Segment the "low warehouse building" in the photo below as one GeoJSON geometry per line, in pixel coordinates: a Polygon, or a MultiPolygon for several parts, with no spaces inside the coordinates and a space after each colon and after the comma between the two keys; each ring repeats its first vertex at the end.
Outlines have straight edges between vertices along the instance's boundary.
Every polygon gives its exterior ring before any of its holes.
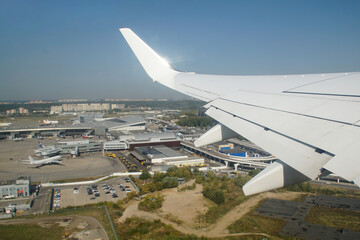
{"type": "Polygon", "coordinates": [[[30,189],[31,191],[30,184],[30,178],[28,177],[21,177],[16,180],[13,180],[0,182],[0,198],[9,198],[26,197],[30,195],[30,189]]]}
{"type": "Polygon", "coordinates": [[[185,166],[195,166],[204,164],[204,159],[199,157],[193,157],[189,158],[189,157],[178,152],[168,147],[161,145],[159,146],[155,146],[137,147],[136,146],[135,151],[143,156],[149,161],[146,162],[151,162],[151,164],[156,165],[164,165],[185,166]]]}

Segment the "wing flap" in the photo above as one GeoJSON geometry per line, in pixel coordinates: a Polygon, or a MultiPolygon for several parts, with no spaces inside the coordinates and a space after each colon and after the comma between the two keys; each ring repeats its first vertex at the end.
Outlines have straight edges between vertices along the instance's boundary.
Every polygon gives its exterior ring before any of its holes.
{"type": "Polygon", "coordinates": [[[319,118],[315,116],[296,114],[284,111],[280,111],[273,109],[260,107],[236,102],[223,99],[216,99],[205,106],[208,107],[213,106],[229,113],[245,119],[286,137],[298,141],[315,149],[320,149],[328,152],[332,155],[339,154],[343,151],[356,139],[360,137],[360,128],[356,126],[326,119],[319,118]],[[341,142],[337,141],[342,138],[341,142]]]}
{"type": "Polygon", "coordinates": [[[325,168],[330,171],[337,175],[342,177],[350,181],[354,181],[356,184],[360,186],[360,158],[356,153],[358,152],[360,144],[360,139],[357,139],[351,144],[342,152],[338,154],[332,159],[324,165],[324,169],[325,168]]]}
{"type": "Polygon", "coordinates": [[[274,132],[266,130],[266,127],[258,124],[247,119],[236,117],[231,113],[223,110],[217,107],[212,106],[207,110],[206,114],[220,122],[240,135],[245,136],[247,139],[261,147],[265,150],[270,152],[287,164],[312,180],[317,177],[322,167],[332,156],[318,153],[311,147],[296,140],[274,132]]]}

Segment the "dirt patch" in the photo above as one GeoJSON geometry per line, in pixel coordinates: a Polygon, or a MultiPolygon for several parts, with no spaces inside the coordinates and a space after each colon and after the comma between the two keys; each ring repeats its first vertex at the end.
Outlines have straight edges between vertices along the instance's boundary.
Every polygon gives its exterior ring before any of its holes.
{"type": "Polygon", "coordinates": [[[71,219],[65,219],[59,222],[58,223],[60,227],[68,227],[72,221],[71,219]]]}
{"type": "MultiPolygon", "coordinates": [[[[195,219],[199,214],[203,214],[207,211],[210,204],[202,195],[202,185],[197,184],[195,189],[182,192],[178,192],[177,189],[170,189],[163,192],[164,198],[163,205],[161,209],[161,213],[165,215],[173,216],[181,221],[188,226],[194,226],[195,219]]],[[[191,185],[194,181],[192,181],[187,184],[191,185]]]]}
{"type": "Polygon", "coordinates": [[[83,216],[68,216],[66,217],[45,217],[30,219],[16,219],[4,220],[0,222],[0,224],[37,224],[42,227],[51,230],[51,226],[54,224],[59,224],[59,226],[64,227],[64,231],[71,233],[70,237],[76,238],[80,240],[98,239],[102,239],[106,240],[109,239],[104,229],[100,223],[95,219],[91,217],[83,216]],[[82,226],[83,230],[79,231],[82,226]]]}
{"type": "Polygon", "coordinates": [[[256,195],[237,206],[231,210],[216,222],[215,224],[209,225],[201,229],[196,229],[194,221],[199,211],[206,211],[208,203],[201,193],[202,189],[200,185],[194,190],[182,192],[177,192],[177,189],[171,189],[162,192],[166,198],[161,211],[154,213],[146,212],[138,210],[138,201],[130,201],[122,217],[118,219],[118,222],[122,222],[131,217],[139,217],[148,220],[154,220],[158,219],[166,224],[170,224],[177,230],[185,234],[194,234],[198,236],[215,237],[219,238],[229,236],[259,235],[268,237],[268,234],[256,233],[247,233],[229,234],[227,227],[237,220],[239,219],[252,210],[261,200],[269,198],[283,199],[290,200],[296,198],[300,193],[291,192],[279,193],[273,193],[269,192],[256,195]],[[175,221],[172,219],[178,219],[181,221],[175,221]]]}
{"type": "Polygon", "coordinates": [[[89,224],[87,223],[89,222],[81,222],[77,227],[77,228],[82,229],[86,229],[89,224]]]}

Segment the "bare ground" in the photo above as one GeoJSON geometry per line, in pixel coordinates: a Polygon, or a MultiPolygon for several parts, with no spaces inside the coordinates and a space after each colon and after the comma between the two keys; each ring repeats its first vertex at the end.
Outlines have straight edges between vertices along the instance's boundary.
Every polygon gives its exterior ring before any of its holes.
{"type": "Polygon", "coordinates": [[[49,217],[29,219],[18,219],[4,220],[0,221],[0,224],[4,225],[11,224],[37,224],[42,227],[51,229],[52,224],[59,224],[59,226],[64,227],[66,232],[70,232],[71,233],[70,237],[73,237],[81,240],[102,239],[107,240],[109,239],[106,232],[100,223],[95,219],[91,217],[85,216],[63,216],[59,217],[49,217]]]}
{"type": "Polygon", "coordinates": [[[266,192],[254,196],[235,207],[222,217],[214,224],[212,224],[200,229],[196,229],[195,219],[198,213],[206,210],[209,204],[199,191],[201,187],[199,184],[195,190],[183,192],[178,192],[174,189],[164,191],[165,199],[163,206],[158,212],[152,213],[138,210],[138,201],[130,201],[122,217],[117,220],[119,222],[123,222],[128,218],[136,216],[148,220],[161,220],[163,223],[172,225],[177,230],[185,234],[193,234],[199,236],[204,236],[212,238],[216,238],[230,236],[259,235],[269,237],[269,235],[260,233],[247,233],[229,234],[227,227],[237,220],[239,219],[252,210],[261,200],[269,198],[282,199],[290,200],[296,198],[300,193],[293,192],[277,193],[266,192]],[[182,221],[180,224],[169,220],[163,214],[169,214],[182,221]]]}

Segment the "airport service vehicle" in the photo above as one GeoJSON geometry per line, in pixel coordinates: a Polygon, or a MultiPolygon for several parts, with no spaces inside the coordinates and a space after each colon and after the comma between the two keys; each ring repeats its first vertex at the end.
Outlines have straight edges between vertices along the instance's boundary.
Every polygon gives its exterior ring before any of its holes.
{"type": "Polygon", "coordinates": [[[61,156],[56,156],[48,158],[47,158],[40,160],[35,160],[30,156],[29,155],[29,160],[20,160],[24,163],[22,164],[34,165],[38,167],[40,167],[46,165],[57,164],[61,164],[61,156]]]}
{"type": "Polygon", "coordinates": [[[246,196],[309,180],[332,173],[360,186],[360,163],[357,154],[360,144],[360,72],[315,74],[287,75],[239,76],[198,74],[191,72],[180,72],[171,67],[165,59],[161,57],[131,30],[127,28],[121,28],[120,31],[150,78],[154,81],[192,97],[205,101],[206,114],[214,119],[219,123],[194,142],[196,148],[232,137],[240,135],[279,158],[242,187],[246,196]]]}

